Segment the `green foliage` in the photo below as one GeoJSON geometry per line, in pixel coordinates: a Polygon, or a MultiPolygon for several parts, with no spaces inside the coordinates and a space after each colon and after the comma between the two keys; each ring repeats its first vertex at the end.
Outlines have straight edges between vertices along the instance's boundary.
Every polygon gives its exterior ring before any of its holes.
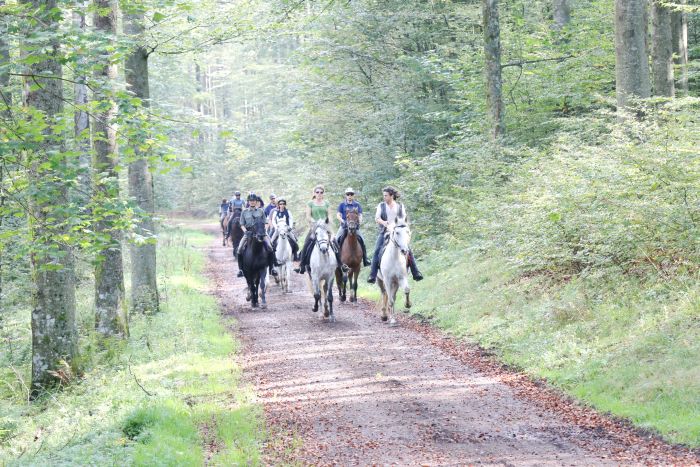
{"type": "Polygon", "coordinates": [[[558,276],[542,274],[523,276],[504,258],[461,250],[435,254],[422,264],[427,279],[412,286],[412,313],[457,337],[467,339],[493,351],[500,360],[542,378],[601,410],[632,420],[635,424],[659,432],[668,440],[696,447],[700,445],[700,428],[697,423],[698,403],[700,399],[700,335],[696,320],[700,306],[700,289],[697,285],[697,275],[678,275],[671,281],[663,273],[643,279],[631,276],[593,274],[576,277],[562,283],[558,276]]]}
{"type": "Polygon", "coordinates": [[[161,236],[159,247],[159,282],[163,289],[163,312],[152,315],[135,315],[131,317],[129,342],[118,343],[122,348],[107,347],[92,336],[94,321],[87,283],[78,297],[83,375],[63,391],[49,394],[40,401],[28,403],[26,385],[31,362],[28,315],[19,307],[3,311],[0,359],[0,464],[19,465],[131,464],[142,465],[203,465],[205,458],[205,449],[213,443],[221,448],[215,458],[242,464],[258,464],[261,437],[260,409],[251,402],[249,392],[239,384],[240,371],[231,358],[238,348],[221,319],[215,299],[207,294],[203,276],[204,258],[200,249],[212,241],[208,236],[181,229],[167,229],[161,236]]]}

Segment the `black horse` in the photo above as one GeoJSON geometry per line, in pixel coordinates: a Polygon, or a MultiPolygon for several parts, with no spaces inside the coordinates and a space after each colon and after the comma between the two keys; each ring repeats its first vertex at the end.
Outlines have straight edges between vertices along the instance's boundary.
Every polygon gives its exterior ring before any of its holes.
{"type": "Polygon", "coordinates": [[[246,279],[248,287],[248,293],[247,300],[251,301],[252,308],[258,307],[258,292],[260,289],[260,296],[262,303],[262,308],[266,308],[266,279],[268,266],[269,262],[268,257],[268,253],[265,249],[263,241],[266,234],[264,220],[260,219],[246,234],[247,238],[243,251],[239,252],[239,265],[246,279]]]}
{"type": "Polygon", "coordinates": [[[238,246],[244,234],[240,224],[241,210],[235,210],[228,220],[228,223],[226,227],[226,238],[231,238],[232,249],[234,258],[236,258],[238,246]]]}

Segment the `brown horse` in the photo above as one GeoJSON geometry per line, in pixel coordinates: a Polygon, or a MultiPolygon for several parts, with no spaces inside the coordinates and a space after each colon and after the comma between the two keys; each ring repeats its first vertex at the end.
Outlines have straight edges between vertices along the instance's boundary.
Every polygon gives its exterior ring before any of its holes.
{"type": "Polygon", "coordinates": [[[357,296],[358,278],[363,262],[363,251],[358,239],[357,231],[359,227],[359,213],[357,209],[348,209],[346,213],[346,227],[348,231],[340,252],[341,262],[349,268],[345,274],[339,266],[336,270],[336,279],[339,291],[339,295],[341,302],[346,301],[348,279],[350,283],[350,302],[357,302],[357,296]]]}
{"type": "Polygon", "coordinates": [[[230,219],[233,214],[231,211],[228,211],[225,216],[221,217],[220,222],[221,229],[222,231],[222,235],[223,241],[222,246],[227,246],[228,230],[228,226],[230,219]]]}

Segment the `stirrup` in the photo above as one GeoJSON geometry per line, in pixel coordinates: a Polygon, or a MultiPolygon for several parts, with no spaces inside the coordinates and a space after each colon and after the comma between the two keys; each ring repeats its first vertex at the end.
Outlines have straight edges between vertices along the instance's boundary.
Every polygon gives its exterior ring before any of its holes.
{"type": "Polygon", "coordinates": [[[368,283],[370,283],[374,284],[376,281],[376,277],[369,276],[367,280],[368,283]]]}
{"type": "Polygon", "coordinates": [[[345,264],[341,264],[340,269],[345,273],[349,272],[350,271],[350,267],[345,264]]]}

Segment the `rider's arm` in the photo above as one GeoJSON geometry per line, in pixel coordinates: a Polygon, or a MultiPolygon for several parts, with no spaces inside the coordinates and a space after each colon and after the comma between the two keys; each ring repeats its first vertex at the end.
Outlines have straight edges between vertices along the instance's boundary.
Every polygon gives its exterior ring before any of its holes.
{"type": "Polygon", "coordinates": [[[311,215],[311,206],[307,204],[306,209],[306,215],[307,221],[311,224],[313,224],[314,221],[311,215]]]}
{"type": "Polygon", "coordinates": [[[289,220],[290,227],[292,227],[294,226],[294,222],[293,215],[288,210],[289,220]]]}
{"type": "Polygon", "coordinates": [[[377,205],[377,207],[375,215],[375,222],[380,225],[387,227],[388,225],[388,221],[384,221],[381,217],[381,203],[377,205]]]}

